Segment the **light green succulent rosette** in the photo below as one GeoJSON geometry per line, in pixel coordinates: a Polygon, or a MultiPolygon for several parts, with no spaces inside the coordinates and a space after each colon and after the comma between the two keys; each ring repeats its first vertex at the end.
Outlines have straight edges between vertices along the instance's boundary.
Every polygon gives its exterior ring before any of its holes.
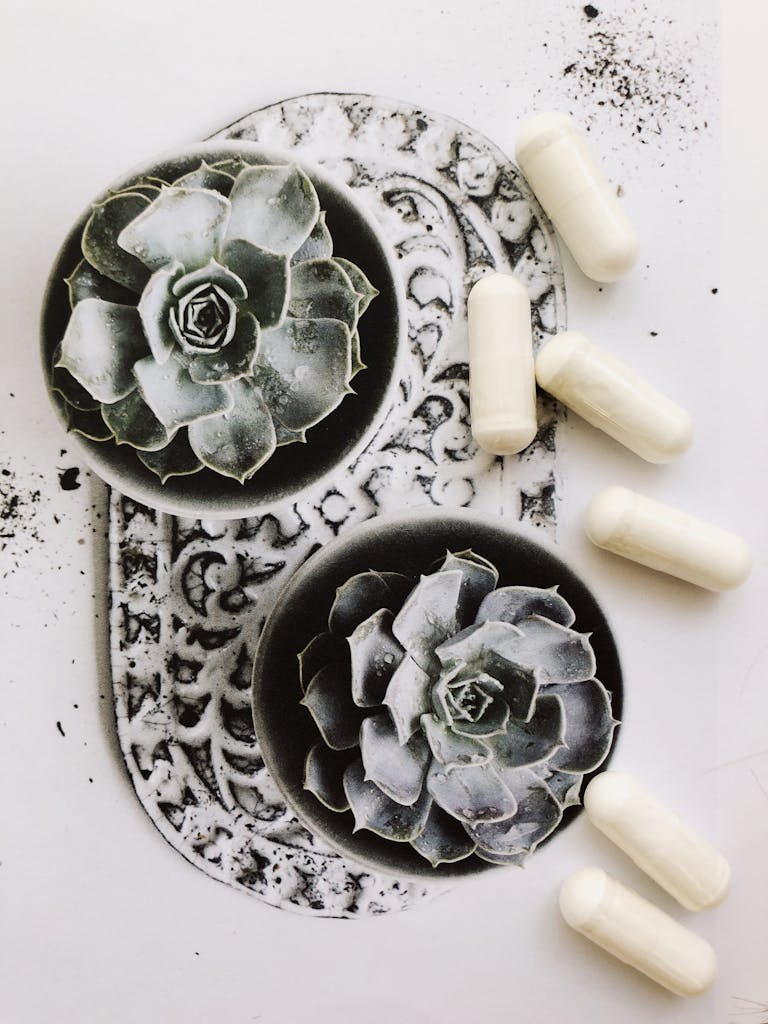
{"type": "Polygon", "coordinates": [[[304,441],[306,431],[329,415],[351,391],[351,381],[363,367],[357,323],[377,292],[357,266],[333,255],[333,244],[313,183],[297,165],[250,165],[237,158],[201,165],[172,182],[146,176],[95,205],[81,236],[82,259],[67,280],[72,314],[53,359],[53,387],[63,399],[69,428],[91,439],[131,446],[143,464],[161,479],[195,473],[204,468],[245,483],[267,462],[279,446],[304,441]]]}
{"type": "Polygon", "coordinates": [[[447,555],[438,570],[415,580],[399,574],[369,571],[354,576],[338,589],[325,632],[313,638],[298,658],[304,700],[320,735],[306,758],[304,784],[329,810],[352,811],[356,830],[365,828],[388,840],[409,844],[434,867],[474,856],[494,864],[519,864],[560,825],[565,808],[577,802],[584,775],[597,769],[610,752],[615,726],[609,691],[596,677],[596,660],[588,635],[573,629],[575,614],[557,590],[518,586],[499,587],[496,566],[470,551],[447,555]]]}

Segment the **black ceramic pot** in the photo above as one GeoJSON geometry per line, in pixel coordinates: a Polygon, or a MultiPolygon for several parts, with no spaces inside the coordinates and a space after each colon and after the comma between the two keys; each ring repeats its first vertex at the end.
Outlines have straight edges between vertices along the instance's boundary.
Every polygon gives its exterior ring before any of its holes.
{"type": "MultiPolygon", "coordinates": [[[[274,152],[253,143],[215,141],[180,151],[135,170],[105,191],[95,202],[103,202],[109,192],[122,189],[148,175],[171,181],[197,168],[203,159],[209,164],[239,156],[248,163],[271,164],[299,163],[315,187],[334,243],[334,254],[357,265],[380,292],[360,321],[361,351],[366,368],[354,377],[354,389],[331,414],[306,432],[306,443],[283,444],[245,484],[205,469],[188,476],[172,477],[164,483],[140,462],[133,448],[110,441],[93,441],[76,432],[69,435],[70,443],[96,474],[128,496],[160,510],[191,517],[236,518],[249,515],[308,489],[336,467],[348,464],[365,445],[387,411],[397,379],[397,364],[406,325],[404,292],[387,243],[375,221],[347,186],[339,183],[324,172],[296,160],[290,153],[274,152]]],[[[66,279],[82,257],[79,240],[91,212],[89,208],[76,223],[57,256],[51,272],[42,315],[42,362],[49,395],[66,426],[63,398],[52,388],[52,358],[71,316],[66,279]]]]}
{"type": "MultiPolygon", "coordinates": [[[[434,868],[406,842],[394,842],[364,829],[355,832],[352,811],[340,813],[330,810],[303,786],[306,755],[320,734],[303,700],[297,656],[311,639],[327,629],[328,616],[338,588],[353,576],[371,569],[405,574],[418,581],[420,574],[432,571],[448,551],[459,552],[470,549],[493,563],[499,571],[498,586],[558,587],[560,595],[571,605],[576,617],[573,629],[590,634],[597,665],[596,675],[610,694],[613,717],[621,719],[623,696],[621,668],[615,642],[604,613],[583,581],[551,550],[506,526],[502,521],[467,512],[429,509],[399,518],[374,518],[315,553],[295,574],[278,600],[263,630],[254,666],[253,711],[256,732],[267,767],[292,808],[308,827],[340,852],[371,868],[426,880],[477,873],[492,866],[475,856],[434,868]]],[[[567,806],[555,836],[581,809],[567,806]]],[[[586,774],[582,786],[593,776],[586,774]]]]}

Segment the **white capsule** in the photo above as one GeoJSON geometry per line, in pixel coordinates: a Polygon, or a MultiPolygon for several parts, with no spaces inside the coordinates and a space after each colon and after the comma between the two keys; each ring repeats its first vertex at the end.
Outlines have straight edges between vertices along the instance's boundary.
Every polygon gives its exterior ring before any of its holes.
{"type": "Polygon", "coordinates": [[[691,442],[693,430],[692,420],[688,413],[614,356],[590,342],[584,335],[576,332],[563,332],[555,337],[540,350],[535,362],[536,376],[539,386],[562,402],[584,419],[648,461],[654,463],[668,463],[685,451],[691,442]]]}
{"type": "Polygon", "coordinates": [[[713,984],[717,968],[716,956],[710,944],[672,918],[657,907],[598,868],[584,868],[571,875],[562,885],[559,898],[561,913],[570,926],[623,962],[633,967],[675,994],[689,996],[701,994],[713,984]]]}
{"type": "Polygon", "coordinates": [[[563,113],[544,113],[526,121],[519,133],[516,146],[516,159],[538,200],[556,227],[580,268],[589,277],[600,282],[614,282],[627,273],[635,263],[638,252],[637,235],[614,190],[594,158],[572,118],[563,113]]]}
{"type": "Polygon", "coordinates": [[[471,431],[479,446],[492,454],[505,455],[520,452],[530,444],[537,432],[535,379],[529,295],[523,284],[510,274],[493,273],[482,278],[470,290],[468,304],[471,431]]]}
{"type": "Polygon", "coordinates": [[[606,770],[589,783],[584,795],[584,806],[589,820],[628,855],[648,875],[689,910],[698,911],[714,907],[726,897],[730,883],[730,868],[727,860],[714,847],[684,824],[675,814],[659,802],[628,774],[606,770]]]}
{"type": "Polygon", "coordinates": [[[658,502],[623,487],[611,486],[598,493],[592,500],[587,510],[585,527],[588,537],[599,547],[653,569],[664,572],[709,590],[720,591],[736,587],[745,582],[751,572],[752,560],[748,545],[738,536],[667,505],[658,502]]]}

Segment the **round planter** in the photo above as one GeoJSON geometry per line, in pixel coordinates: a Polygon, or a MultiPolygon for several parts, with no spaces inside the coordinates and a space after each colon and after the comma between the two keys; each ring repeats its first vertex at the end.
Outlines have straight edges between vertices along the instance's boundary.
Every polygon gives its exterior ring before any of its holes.
{"type": "MultiPolygon", "coordinates": [[[[289,154],[267,149],[255,143],[214,141],[176,152],[135,169],[94,200],[102,203],[108,195],[150,175],[172,181],[198,167],[203,159],[208,163],[239,157],[251,164],[298,163],[315,187],[334,243],[333,254],[355,263],[380,292],[360,321],[361,352],[367,367],[354,377],[354,393],[346,395],[338,407],[306,433],[306,443],[283,444],[245,484],[205,468],[189,476],[171,477],[164,483],[140,462],[133,448],[113,441],[95,441],[71,431],[70,444],[99,477],[131,498],[163,511],[188,517],[239,518],[288,499],[316,483],[336,466],[346,464],[363,448],[386,412],[397,377],[397,362],[406,323],[402,286],[388,245],[376,223],[348,188],[326,174],[289,154]]],[[[63,399],[52,387],[52,358],[65,330],[71,312],[66,280],[82,257],[80,240],[91,209],[78,220],[64,243],[53,265],[44,302],[42,318],[42,361],[49,394],[62,422],[67,425],[63,399]]]]}
{"type": "MultiPolygon", "coordinates": [[[[483,871],[493,866],[473,854],[466,859],[433,867],[406,842],[394,842],[362,828],[355,833],[352,811],[338,813],[327,808],[303,785],[306,754],[320,736],[310,713],[303,704],[297,657],[311,639],[327,629],[328,617],[337,589],[352,576],[371,570],[406,574],[418,581],[419,575],[432,571],[448,552],[470,550],[494,563],[499,572],[498,587],[519,585],[546,589],[556,585],[575,613],[574,630],[590,634],[597,665],[596,675],[610,695],[612,715],[621,718],[623,694],[621,669],[614,638],[603,611],[583,581],[552,551],[505,526],[502,522],[473,513],[431,509],[404,516],[372,519],[311,556],[282,592],[264,628],[255,659],[253,681],[253,716],[260,748],[271,775],[300,819],[338,851],[369,867],[399,875],[429,879],[464,876],[483,871]]],[[[578,806],[568,806],[554,836],[581,810],[578,806]]],[[[583,787],[594,772],[583,775],[583,787]]],[[[598,768],[604,770],[611,752],[598,768]]]]}

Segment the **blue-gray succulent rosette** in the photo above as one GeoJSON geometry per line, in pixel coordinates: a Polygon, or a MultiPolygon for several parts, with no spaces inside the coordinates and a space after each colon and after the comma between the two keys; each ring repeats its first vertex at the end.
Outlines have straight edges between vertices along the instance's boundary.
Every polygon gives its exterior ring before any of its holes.
{"type": "Polygon", "coordinates": [[[53,387],[63,398],[69,427],[92,439],[128,445],[162,481],[206,468],[242,483],[251,478],[280,445],[305,441],[305,432],[332,412],[351,391],[350,381],[362,368],[358,322],[377,292],[357,266],[333,255],[333,244],[313,183],[297,165],[248,164],[238,158],[201,165],[171,182],[146,176],[95,205],[81,236],[82,260],[67,280],[72,314],[54,356],[53,387]]]}
{"type": "Polygon", "coordinates": [[[306,757],[304,784],[328,809],[353,812],[355,831],[365,828],[388,840],[409,844],[435,867],[474,855],[493,864],[520,864],[560,824],[565,808],[578,802],[584,775],[597,769],[608,755],[617,723],[612,714],[610,693],[596,677],[596,659],[588,635],[573,629],[575,613],[556,589],[498,585],[495,565],[471,551],[448,553],[437,570],[416,580],[400,574],[372,570],[355,575],[339,588],[328,619],[328,630],[313,638],[298,657],[303,699],[320,734],[306,757]]]}

